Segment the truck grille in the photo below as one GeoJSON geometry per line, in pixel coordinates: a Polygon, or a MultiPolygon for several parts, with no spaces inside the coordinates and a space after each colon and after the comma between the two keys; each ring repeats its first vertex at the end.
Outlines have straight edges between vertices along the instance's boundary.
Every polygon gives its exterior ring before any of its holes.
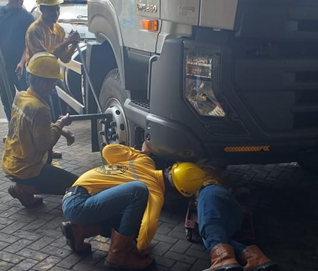
{"type": "Polygon", "coordinates": [[[236,61],[235,75],[236,89],[241,99],[242,99],[253,116],[265,130],[274,132],[283,131],[288,131],[296,129],[314,129],[318,127],[318,58],[310,58],[306,57],[300,58],[281,58],[277,56],[263,59],[242,59],[236,61]]]}

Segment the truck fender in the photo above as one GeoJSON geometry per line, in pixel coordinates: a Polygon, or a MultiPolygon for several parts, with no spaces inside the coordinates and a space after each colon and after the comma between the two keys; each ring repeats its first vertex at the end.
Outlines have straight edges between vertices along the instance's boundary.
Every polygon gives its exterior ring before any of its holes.
{"type": "Polygon", "coordinates": [[[88,23],[89,31],[95,34],[98,42],[102,43],[106,41],[110,44],[114,53],[116,60],[118,69],[122,79],[123,86],[125,86],[124,78],[125,78],[123,61],[124,63],[123,47],[123,43],[121,30],[119,25],[119,21],[113,5],[110,1],[106,0],[107,1],[99,1],[89,2],[88,9],[89,19],[88,23]]]}

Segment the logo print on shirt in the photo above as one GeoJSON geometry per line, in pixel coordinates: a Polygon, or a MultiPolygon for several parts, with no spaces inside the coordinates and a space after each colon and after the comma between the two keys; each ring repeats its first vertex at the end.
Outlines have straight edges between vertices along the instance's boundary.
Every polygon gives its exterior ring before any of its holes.
{"type": "Polygon", "coordinates": [[[94,171],[95,171],[102,174],[107,175],[117,175],[124,174],[128,169],[128,167],[124,165],[118,164],[114,164],[112,165],[106,165],[95,168],[94,171]]]}

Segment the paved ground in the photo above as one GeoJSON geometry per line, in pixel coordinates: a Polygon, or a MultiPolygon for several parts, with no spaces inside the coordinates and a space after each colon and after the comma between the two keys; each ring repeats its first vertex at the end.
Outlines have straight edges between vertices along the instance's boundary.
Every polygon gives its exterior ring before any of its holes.
{"type": "MultiPolygon", "coordinates": [[[[318,270],[318,178],[305,172],[295,164],[230,166],[225,173],[234,193],[238,194],[242,187],[248,187],[251,191],[249,199],[246,204],[254,210],[254,223],[257,239],[257,243],[269,257],[280,263],[284,271],[309,271],[318,270]]],[[[11,198],[6,191],[11,182],[5,178],[1,171],[0,181],[0,270],[20,271],[31,270],[65,271],[69,270],[86,271],[105,270],[102,265],[105,254],[109,247],[109,242],[103,238],[92,239],[93,253],[86,257],[80,257],[72,253],[66,245],[59,229],[60,222],[64,220],[61,211],[61,196],[44,196],[45,205],[39,209],[28,210],[22,207],[17,200],[11,198]]],[[[158,231],[153,241],[154,251],[157,263],[157,271],[200,271],[209,266],[209,255],[204,249],[201,243],[190,243],[185,239],[184,226],[184,218],[187,205],[185,201],[168,200],[163,210],[158,231]]],[[[89,122],[79,122],[72,124],[71,128],[75,132],[77,140],[73,146],[67,148],[64,138],[59,141],[57,149],[63,150],[63,157],[60,161],[62,167],[75,173],[79,174],[101,163],[99,154],[90,152],[90,127],[89,122]]],[[[0,122],[0,139],[6,134],[6,124],[0,122]]],[[[0,153],[4,145],[0,143],[0,153]]]]}

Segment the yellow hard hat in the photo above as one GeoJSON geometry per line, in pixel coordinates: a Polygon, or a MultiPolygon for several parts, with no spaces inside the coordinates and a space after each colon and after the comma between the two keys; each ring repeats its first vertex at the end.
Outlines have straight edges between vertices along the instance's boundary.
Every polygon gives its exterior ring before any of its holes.
{"type": "Polygon", "coordinates": [[[65,1],[63,0],[36,0],[36,4],[41,5],[50,6],[54,6],[62,4],[65,1]]]}
{"type": "Polygon", "coordinates": [[[40,52],[32,56],[27,67],[27,71],[31,74],[39,77],[53,79],[61,79],[64,77],[63,76],[60,71],[60,67],[56,57],[53,55],[49,53],[45,52],[40,52]]]}
{"type": "Polygon", "coordinates": [[[181,163],[175,163],[172,167],[170,172],[171,174],[171,178],[174,186],[182,195],[186,197],[190,197],[197,191],[202,187],[203,181],[205,174],[203,170],[199,168],[196,164],[188,162],[185,162],[181,163]]]}

